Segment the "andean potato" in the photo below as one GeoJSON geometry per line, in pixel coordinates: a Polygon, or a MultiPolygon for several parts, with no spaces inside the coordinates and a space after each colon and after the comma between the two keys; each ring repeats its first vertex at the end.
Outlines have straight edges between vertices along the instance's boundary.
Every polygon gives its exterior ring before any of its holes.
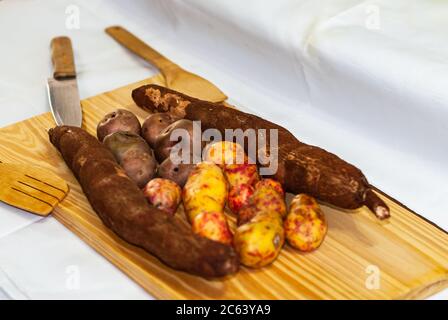
{"type": "Polygon", "coordinates": [[[240,184],[235,186],[231,187],[228,195],[227,204],[229,208],[233,213],[238,214],[239,211],[248,204],[249,200],[254,192],[254,187],[249,184],[240,184]]]}
{"type": "Polygon", "coordinates": [[[195,164],[186,163],[174,164],[172,160],[168,157],[158,166],[157,173],[157,177],[168,179],[173,181],[183,188],[186,182],[189,175],[194,168],[195,164]]]}
{"type": "Polygon", "coordinates": [[[261,179],[255,186],[253,195],[249,199],[248,203],[239,210],[238,215],[238,224],[240,225],[245,223],[252,219],[256,215],[261,212],[268,212],[276,216],[278,215],[281,219],[285,217],[287,212],[283,189],[281,189],[281,185],[274,180],[270,179],[261,179]]]}
{"type": "Polygon", "coordinates": [[[286,213],[286,206],[283,194],[278,188],[278,184],[270,179],[263,179],[255,185],[255,191],[250,197],[248,203],[239,210],[238,215],[238,225],[234,237],[234,244],[240,258],[241,263],[248,267],[259,268],[272,263],[277,257],[284,243],[283,217],[286,213]]]}
{"type": "MultiPolygon", "coordinates": [[[[189,155],[186,156],[191,159],[196,150],[194,148],[193,139],[198,137],[199,141],[197,141],[198,147],[197,154],[199,158],[201,155],[202,147],[201,136],[197,137],[193,137],[193,121],[182,119],[174,122],[161,131],[156,140],[154,149],[157,160],[160,162],[164,161],[165,159],[169,157],[173,147],[179,143],[179,146],[183,146],[185,150],[189,149],[189,155]],[[177,133],[182,133],[182,136],[178,136],[177,133]],[[177,136],[172,136],[174,134],[177,136]]],[[[182,154],[176,154],[180,156],[182,154]]]]}
{"type": "Polygon", "coordinates": [[[257,215],[247,223],[237,228],[234,237],[234,244],[240,258],[240,262],[247,267],[260,268],[272,263],[278,256],[284,243],[284,231],[281,222],[271,214],[261,213],[257,215]]]}
{"type": "Polygon", "coordinates": [[[174,182],[170,180],[166,179],[159,178],[155,178],[148,182],[144,188],[143,192],[150,204],[163,211],[171,215],[174,215],[181,200],[181,188],[174,182]]]}
{"type": "Polygon", "coordinates": [[[153,151],[148,145],[143,138],[138,135],[127,132],[115,132],[105,137],[103,143],[112,153],[117,161],[123,168],[129,177],[141,188],[145,186],[147,182],[155,176],[157,166],[157,162],[154,157],[153,151]]]}
{"type": "Polygon", "coordinates": [[[137,117],[131,112],[127,110],[123,109],[118,109],[114,111],[105,115],[103,119],[98,123],[97,128],[97,136],[98,140],[103,141],[106,136],[112,133],[120,131],[133,133],[139,135],[141,131],[141,126],[139,121],[137,117]]]}
{"type": "Polygon", "coordinates": [[[291,202],[289,212],[284,222],[284,226],[287,242],[293,247],[304,252],[309,252],[318,248],[322,243],[327,232],[327,225],[324,213],[315,199],[307,194],[300,194],[295,196],[291,202]]]}
{"type": "Polygon", "coordinates": [[[193,170],[190,174],[184,187],[182,197],[184,206],[188,219],[193,226],[193,230],[197,233],[212,240],[218,241],[227,244],[232,243],[232,236],[228,226],[224,211],[225,202],[227,197],[227,184],[223,172],[216,164],[209,162],[200,162],[193,170]]]}
{"type": "Polygon", "coordinates": [[[144,121],[142,125],[141,131],[141,135],[152,148],[155,148],[155,144],[156,140],[159,135],[165,128],[177,120],[168,113],[155,113],[148,116],[144,121]]]}

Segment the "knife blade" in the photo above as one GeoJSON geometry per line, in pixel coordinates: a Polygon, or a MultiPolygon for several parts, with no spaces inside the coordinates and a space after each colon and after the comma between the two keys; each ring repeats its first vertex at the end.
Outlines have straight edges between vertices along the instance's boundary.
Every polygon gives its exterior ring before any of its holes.
{"type": "Polygon", "coordinates": [[[81,127],[82,123],[82,111],[76,77],[76,73],[72,48],[71,41],[68,37],[58,37],[51,40],[52,59],[54,71],[53,78],[49,78],[47,82],[47,87],[49,102],[52,114],[57,125],[68,125],[81,127]]]}

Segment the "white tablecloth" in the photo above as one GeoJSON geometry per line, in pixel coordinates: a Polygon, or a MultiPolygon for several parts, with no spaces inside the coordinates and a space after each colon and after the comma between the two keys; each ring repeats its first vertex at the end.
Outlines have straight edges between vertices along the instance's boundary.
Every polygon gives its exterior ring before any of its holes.
{"type": "MultiPolygon", "coordinates": [[[[329,149],[361,168],[372,183],[443,228],[448,229],[447,179],[448,97],[448,46],[446,42],[448,3],[432,0],[397,0],[393,1],[329,0],[233,1],[201,0],[182,1],[66,0],[59,1],[3,0],[0,4],[0,105],[3,111],[0,122],[2,126],[48,111],[44,80],[51,74],[49,42],[52,37],[63,34],[71,37],[74,46],[81,98],[86,97],[151,76],[157,71],[119,46],[102,31],[111,24],[121,24],[181,65],[209,79],[223,89],[241,107],[285,125],[305,141],[329,149]]],[[[0,298],[150,298],[148,294],[52,218],[42,219],[0,204],[0,298]]],[[[447,299],[446,291],[434,297],[447,299]]]]}

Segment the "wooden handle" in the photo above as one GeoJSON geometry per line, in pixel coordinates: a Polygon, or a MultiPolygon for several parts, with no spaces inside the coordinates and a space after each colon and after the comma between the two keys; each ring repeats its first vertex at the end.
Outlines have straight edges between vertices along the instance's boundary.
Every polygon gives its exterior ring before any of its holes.
{"type": "Polygon", "coordinates": [[[71,41],[68,37],[63,36],[52,39],[51,44],[52,59],[54,70],[54,78],[57,79],[76,78],[76,73],[73,52],[71,41]]]}
{"type": "Polygon", "coordinates": [[[134,53],[155,66],[164,74],[167,70],[174,67],[179,68],[177,65],[152,48],[146,44],[141,40],[125,29],[120,26],[112,26],[105,29],[105,31],[119,43],[134,53]]]}

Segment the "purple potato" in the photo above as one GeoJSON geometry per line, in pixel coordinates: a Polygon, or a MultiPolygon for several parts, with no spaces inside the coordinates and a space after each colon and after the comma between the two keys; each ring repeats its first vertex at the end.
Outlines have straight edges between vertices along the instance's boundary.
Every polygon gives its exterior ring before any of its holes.
{"type": "Polygon", "coordinates": [[[161,131],[171,124],[177,120],[167,113],[155,113],[150,115],[144,120],[141,131],[142,136],[151,147],[154,148],[156,140],[161,131]]]}
{"type": "Polygon", "coordinates": [[[193,159],[192,155],[194,151],[195,151],[193,141],[194,138],[200,139],[195,143],[199,144],[197,155],[200,160],[203,144],[201,140],[201,134],[199,131],[199,136],[197,137],[193,137],[193,122],[189,120],[185,119],[181,119],[171,124],[162,131],[157,138],[155,144],[154,150],[156,158],[160,163],[170,156],[171,150],[176,144],[181,143],[185,147],[184,151],[189,147],[189,151],[190,163],[193,159]],[[177,129],[183,130],[184,136],[180,137],[177,135],[180,131],[177,129]],[[172,133],[176,133],[175,137],[171,137],[172,133]],[[175,139],[172,142],[171,138],[175,139]]]}
{"type": "Polygon", "coordinates": [[[134,134],[139,135],[141,130],[141,126],[139,121],[137,117],[131,112],[127,110],[121,109],[117,109],[117,110],[107,114],[104,117],[97,125],[97,136],[98,140],[103,141],[106,136],[112,133],[120,131],[133,133],[134,134]]]}
{"type": "Polygon", "coordinates": [[[196,165],[192,164],[174,164],[168,156],[160,165],[157,170],[157,177],[163,178],[171,180],[175,182],[182,187],[184,186],[190,173],[196,165]]]}
{"type": "Polygon", "coordinates": [[[123,168],[129,177],[141,188],[142,188],[155,176],[157,167],[157,162],[154,156],[154,152],[148,145],[144,139],[138,135],[128,132],[115,132],[104,137],[104,144],[112,153],[117,161],[123,168]]]}

